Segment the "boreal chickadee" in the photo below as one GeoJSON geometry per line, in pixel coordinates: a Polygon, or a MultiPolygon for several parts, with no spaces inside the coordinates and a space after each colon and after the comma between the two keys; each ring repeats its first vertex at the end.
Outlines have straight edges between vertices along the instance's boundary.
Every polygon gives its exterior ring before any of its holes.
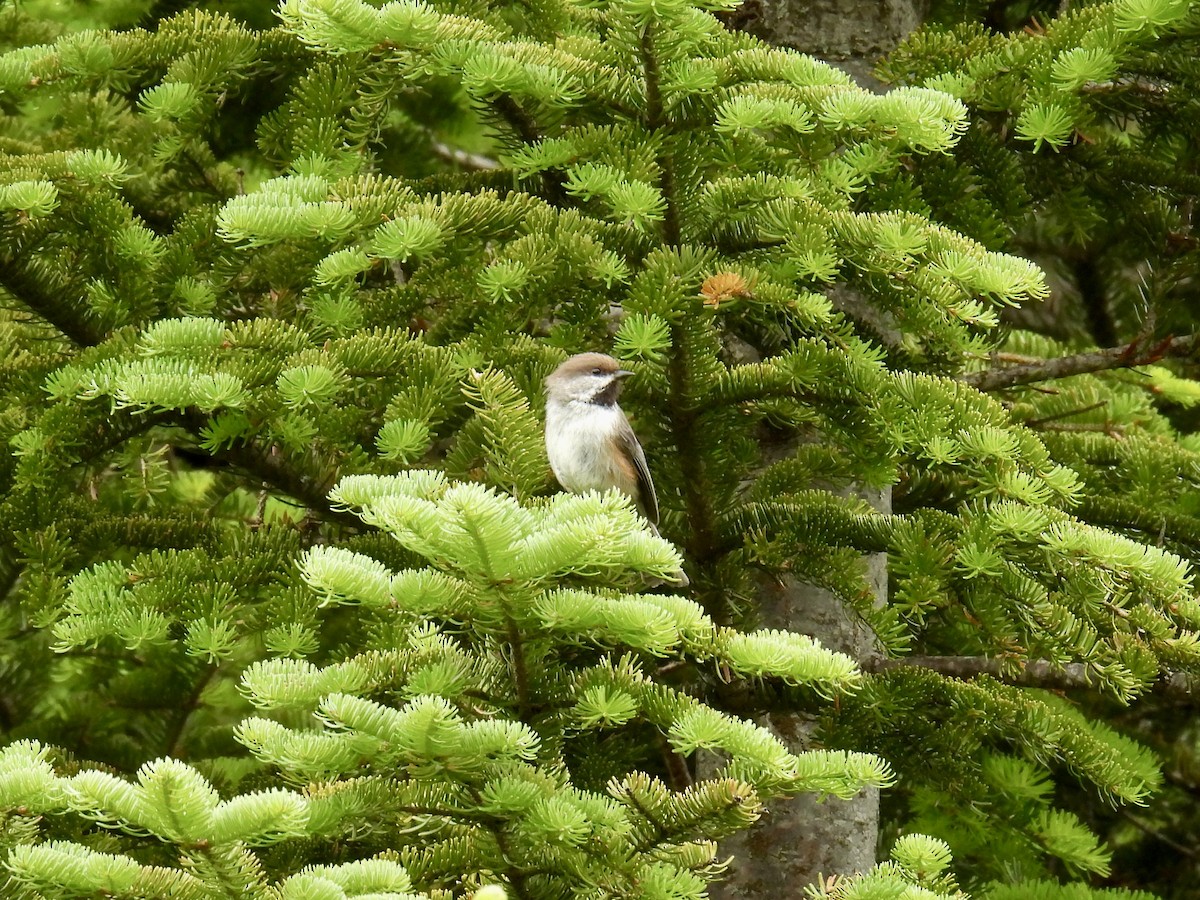
{"type": "MultiPolygon", "coordinates": [[[[545,381],[547,397],[545,442],[551,468],[562,487],[573,493],[615,488],[630,498],[656,533],[659,516],[656,494],[644,452],[617,401],[623,379],[634,373],[622,368],[617,360],[607,355],[591,352],[574,355],[563,362],[545,381]]],[[[674,583],[687,586],[688,578],[680,571],[674,583]]]]}

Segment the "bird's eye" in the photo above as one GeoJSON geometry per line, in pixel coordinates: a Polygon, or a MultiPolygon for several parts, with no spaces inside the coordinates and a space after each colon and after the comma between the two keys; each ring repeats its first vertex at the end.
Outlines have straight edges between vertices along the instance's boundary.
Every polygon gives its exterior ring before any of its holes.
{"type": "Polygon", "coordinates": [[[598,376],[603,374],[603,370],[599,367],[592,368],[592,374],[598,376]]]}

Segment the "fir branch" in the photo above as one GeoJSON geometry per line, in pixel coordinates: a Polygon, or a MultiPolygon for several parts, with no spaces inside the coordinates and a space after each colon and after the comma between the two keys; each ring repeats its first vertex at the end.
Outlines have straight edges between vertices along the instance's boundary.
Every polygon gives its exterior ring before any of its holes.
{"type": "Polygon", "coordinates": [[[1131,368],[1156,362],[1167,357],[1184,358],[1194,356],[1200,349],[1200,331],[1186,335],[1169,338],[1157,343],[1148,343],[1139,338],[1125,345],[1063,357],[1035,360],[1012,366],[993,368],[959,375],[957,379],[981,391],[989,392],[1037,382],[1120,368],[1131,368]]]}
{"type": "MultiPolygon", "coordinates": [[[[646,88],[646,123],[652,134],[666,127],[660,88],[658,64],[653,45],[653,25],[648,23],[641,36],[640,51],[646,88]]],[[[672,247],[680,246],[682,235],[673,158],[668,151],[663,150],[658,153],[657,163],[660,171],[660,189],[666,204],[664,223],[664,241],[672,247]]]]}
{"type": "Polygon", "coordinates": [[[193,688],[178,710],[174,720],[169,727],[165,742],[164,755],[180,759],[185,758],[181,741],[192,715],[200,706],[200,700],[204,691],[220,671],[220,667],[216,665],[208,665],[203,675],[196,679],[193,688]]]}
{"type": "MultiPolygon", "coordinates": [[[[89,421],[81,417],[76,424],[82,427],[69,443],[76,456],[74,465],[85,466],[130,440],[168,421],[166,414],[148,415],[136,415],[123,410],[108,414],[98,435],[87,427],[89,421]]],[[[0,529],[0,598],[5,598],[18,582],[25,568],[15,547],[12,527],[0,529]]],[[[67,529],[72,524],[66,519],[59,519],[67,529]]],[[[120,524],[128,524],[129,518],[119,518],[120,524]]],[[[105,526],[111,526],[114,520],[108,519],[105,526]]],[[[24,523],[25,528],[31,523],[24,523]]]]}
{"type": "MultiPolygon", "coordinates": [[[[493,821],[484,823],[492,835],[503,858],[509,867],[509,871],[504,873],[515,896],[521,900],[532,900],[532,896],[526,884],[526,871],[516,860],[516,856],[512,851],[502,822],[493,821]]],[[[477,806],[482,807],[486,805],[483,795],[476,789],[468,786],[469,791],[477,806]]]]}
{"type": "Polygon", "coordinates": [[[1146,542],[1161,546],[1164,538],[1193,547],[1200,547],[1200,517],[1176,513],[1116,496],[1089,496],[1083,498],[1075,511],[1076,515],[1090,523],[1106,527],[1137,531],[1152,537],[1146,542]]]}
{"type": "MultiPolygon", "coordinates": [[[[667,840],[669,832],[665,824],[646,805],[642,803],[636,792],[631,789],[629,783],[625,782],[621,786],[623,795],[629,803],[653,829],[653,833],[638,843],[637,847],[638,851],[646,851],[663,843],[667,840]]],[[[660,742],[670,749],[665,737],[660,736],[660,742]]]]}
{"type": "MultiPolygon", "coordinates": [[[[968,680],[981,675],[987,675],[1005,684],[1055,690],[1096,690],[1096,682],[1087,663],[1072,663],[1058,665],[1046,660],[1031,660],[1022,662],[1018,671],[1014,671],[1008,661],[987,657],[955,656],[913,656],[900,658],[875,658],[861,662],[863,670],[876,674],[900,668],[923,668],[957,680],[968,680]]],[[[1175,673],[1157,683],[1154,692],[1167,697],[1193,697],[1194,678],[1182,673],[1175,673]]]]}
{"type": "MultiPolygon", "coordinates": [[[[1006,685],[1062,691],[1075,690],[1098,691],[1096,678],[1090,677],[1087,664],[1073,663],[1059,666],[1045,660],[1026,661],[1017,672],[1003,660],[986,657],[947,656],[910,656],[897,658],[873,657],[857,661],[862,671],[873,674],[908,668],[925,669],[955,680],[968,681],[984,674],[1006,685]]],[[[803,714],[815,711],[813,694],[805,689],[785,684],[778,678],[734,678],[713,683],[697,690],[697,699],[712,707],[740,716],[755,716],[774,713],[803,714]]],[[[1194,689],[1198,679],[1184,673],[1175,673],[1155,684],[1151,691],[1158,696],[1183,701],[1190,707],[1200,701],[1194,689]]]]}
{"type": "Polygon", "coordinates": [[[524,143],[532,145],[542,140],[543,136],[533,119],[509,94],[500,94],[493,102],[494,107],[504,120],[509,124],[524,143]]]}
{"type": "Polygon", "coordinates": [[[691,376],[681,346],[680,327],[672,327],[674,352],[668,366],[669,390],[668,419],[679,457],[688,529],[687,556],[701,566],[707,564],[718,552],[714,523],[715,515],[711,502],[712,492],[708,490],[703,461],[697,449],[696,431],[699,417],[688,401],[692,388],[691,376]]]}
{"type": "Polygon", "coordinates": [[[88,322],[82,312],[66,303],[60,293],[47,290],[48,273],[31,271],[29,266],[0,256],[0,287],[14,299],[46,321],[74,343],[85,347],[97,344],[105,337],[105,333],[88,322]]]}
{"type": "MultiPolygon", "coordinates": [[[[308,471],[298,460],[285,454],[276,447],[264,447],[259,442],[252,440],[240,445],[208,454],[212,459],[226,462],[253,475],[275,489],[302,502],[307,507],[317,511],[328,520],[360,530],[374,530],[355,515],[335,507],[328,498],[328,493],[341,475],[335,466],[329,472],[308,471]]],[[[197,436],[207,424],[207,418],[198,413],[186,415],[182,424],[197,436]]],[[[195,449],[199,454],[206,451],[195,449]]]]}
{"type": "Polygon", "coordinates": [[[903,517],[857,511],[841,498],[825,491],[812,491],[775,501],[744,504],[722,518],[719,524],[720,543],[716,547],[722,553],[731,552],[745,542],[747,534],[762,533],[773,539],[786,538],[792,541],[853,548],[865,553],[886,552],[891,548],[892,531],[903,517]]]}
{"type": "MultiPolygon", "coordinates": [[[[1200,177],[1193,173],[1190,168],[1174,165],[1170,162],[1151,158],[1145,154],[1140,153],[1133,156],[1117,155],[1109,157],[1106,161],[1114,180],[1144,186],[1157,190],[1165,189],[1187,195],[1200,194],[1200,177]]],[[[1194,239],[1189,236],[1184,239],[1190,242],[1194,239]]]]}
{"type": "MultiPolygon", "coordinates": [[[[493,106],[502,119],[509,124],[523,143],[531,146],[540,142],[544,136],[531,115],[516,102],[510,94],[500,94],[493,102],[493,106]]],[[[553,171],[543,171],[541,175],[544,199],[553,205],[561,207],[572,205],[570,199],[564,189],[564,179],[560,172],[553,171]]]]}
{"type": "Polygon", "coordinates": [[[529,686],[523,642],[519,627],[506,607],[504,615],[507,633],[512,652],[514,680],[517,696],[519,719],[524,722],[529,721],[530,708],[529,701],[529,686]]]}
{"type": "Polygon", "coordinates": [[[444,818],[454,822],[461,821],[476,824],[481,824],[489,826],[497,824],[498,820],[496,816],[490,813],[457,808],[447,809],[427,805],[401,804],[394,807],[395,810],[414,816],[423,816],[444,818]]]}

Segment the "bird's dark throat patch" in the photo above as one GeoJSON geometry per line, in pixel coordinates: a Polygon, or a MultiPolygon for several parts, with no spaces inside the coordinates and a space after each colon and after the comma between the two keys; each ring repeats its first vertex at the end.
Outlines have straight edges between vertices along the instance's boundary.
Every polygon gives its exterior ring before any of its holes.
{"type": "Polygon", "coordinates": [[[592,396],[589,401],[591,404],[603,406],[612,406],[616,404],[620,388],[620,384],[618,380],[614,379],[609,384],[592,396]]]}

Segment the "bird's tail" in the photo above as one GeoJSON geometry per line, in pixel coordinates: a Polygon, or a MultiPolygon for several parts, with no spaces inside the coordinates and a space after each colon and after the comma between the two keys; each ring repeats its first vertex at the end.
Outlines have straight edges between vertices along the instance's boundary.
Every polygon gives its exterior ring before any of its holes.
{"type": "MultiPolygon", "coordinates": [[[[646,585],[649,589],[665,584],[675,587],[685,588],[690,585],[690,580],[682,568],[680,568],[671,579],[656,579],[646,585]]],[[[647,519],[647,523],[656,536],[662,537],[656,525],[647,519]]]]}

